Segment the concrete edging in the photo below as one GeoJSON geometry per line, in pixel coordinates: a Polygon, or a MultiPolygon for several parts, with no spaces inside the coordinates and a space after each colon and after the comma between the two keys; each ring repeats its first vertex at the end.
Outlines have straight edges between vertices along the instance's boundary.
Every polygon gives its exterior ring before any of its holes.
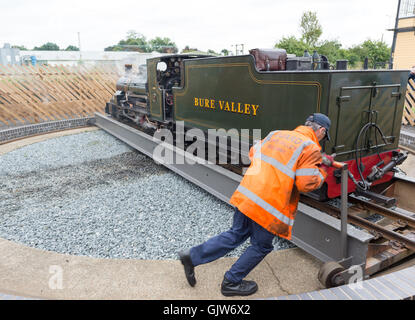
{"type": "Polygon", "coordinates": [[[21,126],[0,130],[0,144],[6,143],[18,139],[31,136],[36,135],[58,131],[77,128],[82,127],[93,125],[95,121],[95,117],[86,117],[82,118],[63,120],[46,122],[21,126]]]}
{"type": "MultiPolygon", "coordinates": [[[[235,262],[236,258],[223,258],[208,265],[197,267],[198,285],[194,288],[190,287],[185,279],[182,265],[179,260],[137,260],[101,259],[83,256],[73,256],[34,248],[0,238],[0,251],[4,262],[0,266],[0,300],[41,299],[126,299],[217,300],[228,299],[220,294],[220,284],[226,271],[235,262]],[[51,289],[49,283],[53,277],[50,267],[62,267],[63,289],[51,289]]],[[[250,298],[258,299],[310,291],[322,288],[316,276],[321,263],[317,259],[297,248],[272,252],[250,275],[259,285],[260,291],[250,298]]],[[[0,144],[0,155],[24,146],[60,136],[100,129],[94,126],[89,128],[81,128],[45,134],[0,144]]],[[[245,299],[240,296],[234,299],[245,299]]]]}
{"type": "MultiPolygon", "coordinates": [[[[235,259],[222,259],[214,263],[209,268],[201,267],[198,273],[200,282],[197,288],[189,288],[185,282],[181,264],[177,261],[158,262],[154,261],[134,261],[110,260],[64,255],[32,248],[5,240],[0,238],[0,246],[6,257],[10,259],[10,266],[4,265],[0,270],[5,272],[1,287],[0,300],[17,299],[31,299],[28,297],[37,297],[41,299],[107,299],[165,299],[166,289],[168,289],[170,299],[223,299],[218,290],[221,275],[235,259]],[[63,290],[52,290],[47,286],[50,273],[48,268],[52,265],[61,265],[63,270],[75,280],[63,290]],[[19,288],[17,295],[9,291],[10,288],[19,288]],[[18,276],[9,280],[10,275],[18,276]],[[27,264],[28,259],[31,263],[27,264]]],[[[346,299],[353,295],[349,287],[331,291],[324,290],[292,295],[286,295],[291,291],[298,292],[319,286],[315,280],[306,285],[291,287],[291,280],[298,280],[306,270],[311,273],[304,280],[317,271],[320,263],[311,256],[297,249],[292,249],[283,252],[275,253],[266,259],[252,275],[258,280],[263,291],[254,298],[275,297],[275,290],[279,292],[278,300],[293,299],[314,299],[321,296],[322,299],[346,299]],[[306,262],[308,268],[296,267],[292,270],[294,261],[306,262]],[[286,269],[287,279],[275,276],[286,269]],[[280,263],[291,259],[290,263],[280,263]]],[[[94,117],[50,122],[14,128],[0,131],[0,144],[21,138],[56,131],[94,125],[94,117]]],[[[404,271],[385,278],[385,283],[379,278],[374,282],[374,291],[367,292],[366,283],[371,286],[371,282],[365,281],[364,292],[359,290],[360,298],[364,293],[375,294],[377,285],[386,290],[392,290],[391,295],[383,298],[414,299],[414,293],[401,287],[396,288],[396,277],[405,276],[404,281],[413,280],[412,273],[415,269],[409,268],[404,271]]],[[[415,150],[415,135],[402,130],[400,142],[404,145],[408,144],[415,150]]]]}

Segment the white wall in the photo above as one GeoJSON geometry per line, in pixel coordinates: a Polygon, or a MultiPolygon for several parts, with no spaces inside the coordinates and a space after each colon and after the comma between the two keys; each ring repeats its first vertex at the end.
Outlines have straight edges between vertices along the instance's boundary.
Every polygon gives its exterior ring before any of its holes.
{"type": "Polygon", "coordinates": [[[123,65],[127,63],[137,66],[146,63],[146,59],[161,55],[162,54],[156,52],[152,53],[122,52],[92,51],[81,51],[83,52],[75,51],[20,51],[20,56],[24,58],[30,60],[30,56],[35,56],[38,61],[46,61],[50,65],[60,64],[67,65],[77,65],[81,59],[83,64],[88,65],[112,63],[123,65]]]}

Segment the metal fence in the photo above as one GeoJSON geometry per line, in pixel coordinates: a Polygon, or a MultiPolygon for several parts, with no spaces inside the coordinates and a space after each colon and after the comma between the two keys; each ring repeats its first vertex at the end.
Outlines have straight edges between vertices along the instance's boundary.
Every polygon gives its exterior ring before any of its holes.
{"type": "Polygon", "coordinates": [[[408,87],[405,102],[404,112],[403,119],[403,124],[408,125],[415,126],[415,83],[411,78],[408,83],[408,87]]]}
{"type": "Polygon", "coordinates": [[[96,66],[88,68],[81,66],[72,67],[62,66],[0,66],[0,128],[6,128],[29,124],[40,123],[51,121],[82,118],[93,116],[94,112],[103,112],[106,104],[115,91],[115,84],[120,75],[116,66],[96,66]]]}

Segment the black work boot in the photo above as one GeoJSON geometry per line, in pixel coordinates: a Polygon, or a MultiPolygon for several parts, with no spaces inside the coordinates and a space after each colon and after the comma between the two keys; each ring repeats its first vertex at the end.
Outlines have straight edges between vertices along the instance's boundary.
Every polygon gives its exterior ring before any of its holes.
{"type": "Polygon", "coordinates": [[[224,279],[221,286],[221,291],[224,296],[248,296],[253,294],[257,292],[258,288],[258,285],[253,281],[249,281],[243,280],[239,283],[236,284],[231,282],[224,277],[224,279]]]}
{"type": "Polygon", "coordinates": [[[184,267],[185,275],[190,286],[194,287],[196,283],[195,275],[194,270],[194,266],[191,260],[190,255],[190,250],[191,249],[179,252],[180,261],[181,261],[184,267]]]}

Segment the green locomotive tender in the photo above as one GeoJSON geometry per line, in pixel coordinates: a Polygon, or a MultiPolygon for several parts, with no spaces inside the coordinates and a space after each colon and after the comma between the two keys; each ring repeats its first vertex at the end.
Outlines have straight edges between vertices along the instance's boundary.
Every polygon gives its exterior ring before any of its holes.
{"type": "MultiPolygon", "coordinates": [[[[176,121],[183,121],[186,128],[213,129],[261,129],[262,139],[273,130],[291,130],[302,124],[309,115],[317,112],[327,114],[332,121],[331,140],[322,144],[326,153],[337,153],[336,160],[349,162],[350,170],[359,180],[363,180],[392,161],[402,162],[402,154],[397,153],[407,82],[408,71],[384,70],[330,70],[323,68],[316,70],[300,68],[296,70],[286,70],[286,64],[292,66],[294,58],[289,57],[281,50],[268,50],[269,56],[278,56],[278,64],[265,62],[266,70],[261,71],[258,55],[219,57],[188,55],[170,55],[147,59],[147,66],[141,66],[141,73],[133,75],[129,72],[117,82],[117,91],[106,107],[106,112],[119,119],[128,119],[145,128],[168,128],[174,130],[176,121]]],[[[390,170],[377,177],[373,184],[381,183],[392,178],[393,174],[390,170]]],[[[327,185],[337,184],[333,171],[333,180],[327,179],[327,185]]],[[[339,193],[328,191],[330,197],[335,197],[339,193]]],[[[350,192],[356,187],[351,184],[350,192]]]]}

